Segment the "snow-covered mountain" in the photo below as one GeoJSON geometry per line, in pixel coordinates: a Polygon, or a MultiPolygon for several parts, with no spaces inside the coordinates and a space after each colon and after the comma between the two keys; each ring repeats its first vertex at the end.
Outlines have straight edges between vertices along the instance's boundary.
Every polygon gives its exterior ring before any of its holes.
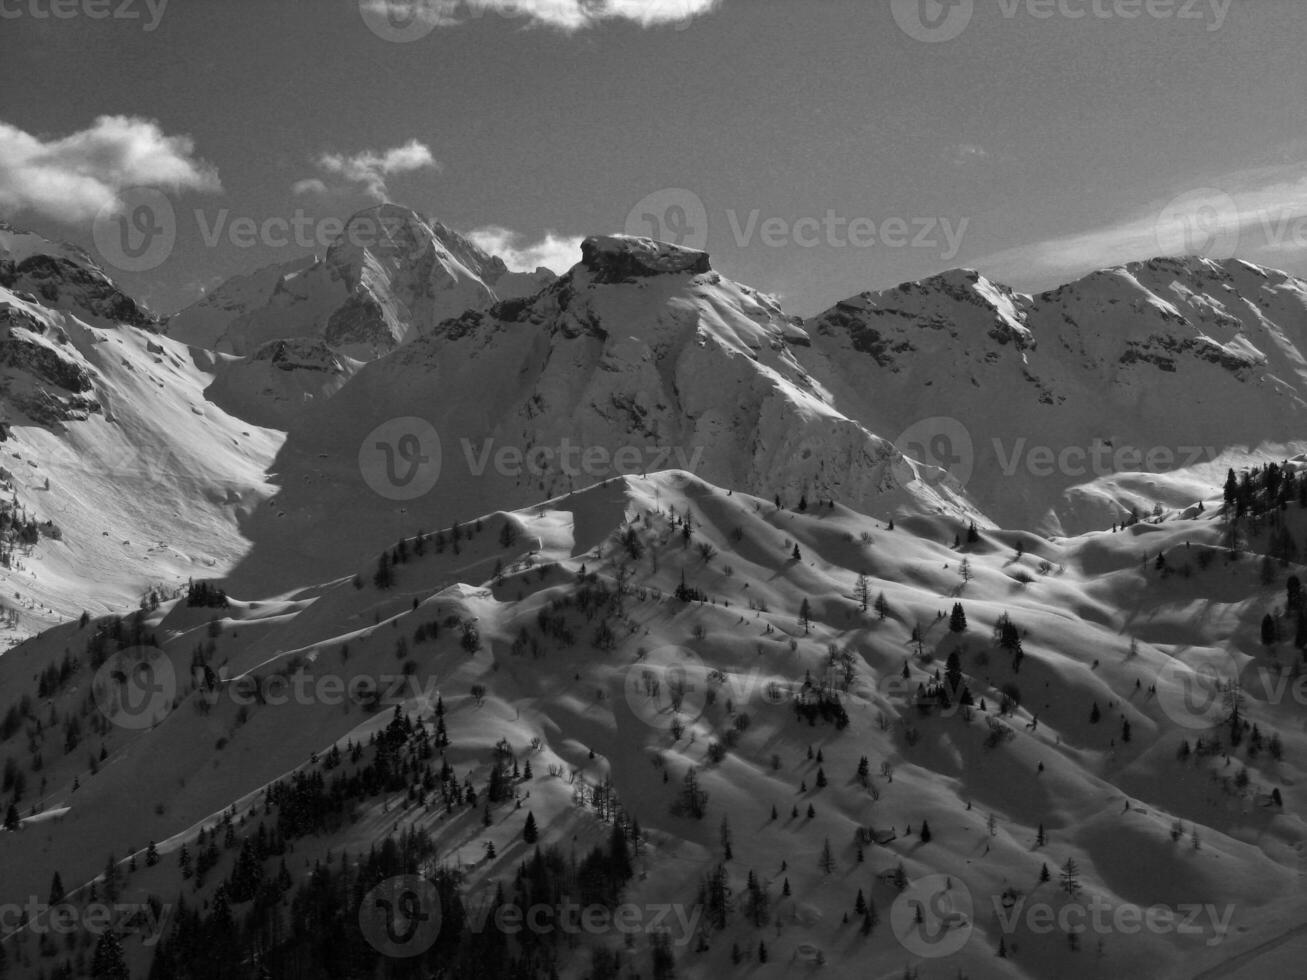
{"type": "Polygon", "coordinates": [[[889,439],[905,432],[906,442],[962,479],[974,500],[994,521],[1062,533],[1109,526],[1135,506],[1183,505],[1224,479],[1227,467],[1255,458],[1279,458],[1307,447],[1307,282],[1238,260],[1158,259],[1107,269],[1038,296],[1022,295],[966,269],[843,301],[806,323],[814,355],[800,360],[852,415],[889,439]]]}
{"type": "Polygon", "coordinates": [[[518,274],[439,221],[427,221],[411,209],[384,203],[356,213],[346,222],[340,235],[321,257],[302,257],[230,279],[167,320],[167,333],[185,344],[246,355],[270,340],[317,338],[345,355],[369,360],[411,340],[445,318],[534,292],[554,277],[547,269],[518,274]]]}
{"type": "MultiPolygon", "coordinates": [[[[78,904],[112,889],[149,919],[170,906],[159,949],[122,930],[132,975],[185,976],[203,959],[325,976],[315,943],[326,942],[361,976],[378,964],[356,925],[365,888],[384,866],[440,880],[444,935],[421,963],[459,975],[508,976],[519,954],[565,978],[602,975],[655,974],[672,958],[677,976],[957,976],[985,979],[1235,977],[1246,957],[1291,942],[1304,915],[1304,737],[1294,682],[1307,629],[1291,598],[1307,511],[1307,453],[1249,479],[1249,514],[1222,513],[1224,474],[1299,448],[1307,388],[1307,284],[1245,263],[1162,259],[1105,271],[1039,296],[1022,295],[966,270],[851,299],[804,323],[759,291],[719,275],[706,253],[627,236],[591,237],[565,276],[516,277],[442,226],[385,205],[385,239],[234,280],[162,327],[78,249],[0,227],[0,560],[10,642],[55,624],[0,655],[0,814],[18,827],[0,831],[0,905],[49,894],[55,870],[78,904]],[[670,932],[512,938],[477,924],[491,902],[572,898],[572,890],[644,909],[680,909],[670,932]],[[1200,909],[1188,927],[1087,934],[1033,928],[1025,909],[1200,909]],[[1057,455],[1094,441],[1174,452],[1167,473],[1077,472],[1057,455]],[[1116,531],[1125,507],[1162,512],[1116,531]],[[631,874],[606,851],[625,839],[631,874]]],[[[92,956],[87,935],[49,943],[28,922],[1,944],[10,976],[45,976],[92,956]]]]}
{"type": "Polygon", "coordinates": [[[328,400],[316,402],[294,422],[276,465],[281,491],[249,524],[255,549],[240,571],[258,575],[263,548],[285,561],[298,554],[312,568],[387,542],[404,519],[432,527],[454,515],[468,517],[489,501],[517,508],[622,473],[643,473],[674,467],[693,471],[715,483],[791,503],[836,499],[875,514],[967,512],[968,502],[945,481],[915,480],[906,490],[900,478],[917,467],[848,413],[826,388],[809,375],[799,357],[810,341],[804,328],[764,295],[715,273],[706,254],[637,237],[594,237],[583,242],[581,262],[538,294],[453,317],[392,354],[366,364],[328,400]],[[395,440],[421,427],[431,481],[426,493],[386,492],[384,474],[359,466],[379,438],[395,440]]]}
{"type": "Polygon", "coordinates": [[[5,499],[0,525],[18,514],[40,526],[40,538],[14,542],[6,532],[0,554],[13,548],[1,570],[6,606],[18,616],[4,638],[10,641],[87,610],[97,613],[134,605],[150,587],[174,588],[188,578],[224,573],[243,550],[239,515],[269,493],[264,474],[283,436],[225,412],[205,395],[214,380],[214,358],[161,335],[154,315],[131,299],[81,250],[7,228],[0,229],[0,481],[5,499]]]}

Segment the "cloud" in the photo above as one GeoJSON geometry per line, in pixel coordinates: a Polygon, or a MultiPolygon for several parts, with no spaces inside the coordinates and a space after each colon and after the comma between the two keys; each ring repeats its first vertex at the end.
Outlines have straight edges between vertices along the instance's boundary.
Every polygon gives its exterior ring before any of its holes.
{"type": "Polygon", "coordinates": [[[581,237],[559,236],[552,232],[547,232],[544,238],[534,243],[527,242],[523,234],[498,226],[486,226],[467,233],[466,237],[476,245],[488,253],[501,257],[512,271],[532,272],[542,266],[560,275],[580,260],[581,237]]]}
{"type": "Polygon", "coordinates": [[[92,218],[106,206],[115,207],[118,192],[139,185],[175,190],[222,191],[216,168],[194,156],[194,141],[187,135],[166,136],[155,121],[139,117],[102,115],[88,128],[57,139],[33,135],[0,120],[0,210],[17,213],[29,211],[70,224],[92,218]]]}
{"type": "Polygon", "coordinates": [[[625,20],[647,27],[685,23],[692,19],[709,13],[718,7],[724,0],[363,0],[364,11],[404,22],[415,18],[433,27],[455,26],[490,13],[512,18],[525,18],[533,25],[575,31],[593,27],[605,21],[625,20]]]}
{"type": "Polygon", "coordinates": [[[291,189],[293,194],[297,196],[312,194],[322,195],[327,193],[327,186],[323,181],[317,178],[306,178],[295,182],[291,189]]]}
{"type": "Polygon", "coordinates": [[[1201,254],[1213,258],[1275,256],[1307,257],[1307,165],[1248,170],[1225,175],[1206,186],[1177,191],[1175,195],[1101,227],[994,253],[972,263],[988,274],[1007,281],[1069,276],[1161,255],[1201,254]]]}
{"type": "MultiPolygon", "coordinates": [[[[356,187],[378,202],[389,201],[387,179],[392,176],[427,169],[441,170],[441,166],[427,146],[413,138],[403,145],[382,151],[365,150],[352,155],[324,152],[314,161],[318,170],[339,185],[356,187]]],[[[313,193],[323,194],[329,191],[327,183],[320,178],[304,178],[292,184],[292,192],[297,195],[313,193]]]]}

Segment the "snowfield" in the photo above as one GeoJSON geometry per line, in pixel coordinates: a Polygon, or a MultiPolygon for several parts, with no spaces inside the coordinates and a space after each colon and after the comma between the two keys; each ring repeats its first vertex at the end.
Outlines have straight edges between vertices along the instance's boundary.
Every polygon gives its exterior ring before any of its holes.
{"type": "MultiPolygon", "coordinates": [[[[310,921],[305,895],[331,908],[329,880],[422,846],[421,873],[443,887],[444,940],[420,954],[459,971],[531,949],[561,977],[601,975],[620,955],[622,976],[658,974],[669,952],[677,976],[1242,978],[1287,966],[1302,944],[1307,613],[1298,582],[1307,527],[1305,283],[1247,263],[1165,258],[1109,270],[1040,296],[1022,295],[965,270],[845,301],[807,322],[714,270],[706,253],[624,235],[592,238],[566,275],[521,278],[444,226],[388,204],[350,220],[377,220],[385,238],[234,280],[165,323],[137,306],[79,251],[0,227],[0,464],[7,650],[0,657],[0,817],[0,910],[49,895],[55,871],[75,904],[158,902],[174,915],[158,948],[129,928],[121,940],[135,977],[163,950],[177,964],[219,935],[248,967],[310,921]],[[536,884],[572,874],[582,891],[616,878],[629,923],[521,937],[477,918],[519,891],[521,867],[536,884]],[[630,849],[625,872],[587,856],[593,848],[630,849]]],[[[43,976],[94,947],[85,935],[43,940],[39,922],[0,921],[9,976],[43,976]]],[[[362,876],[330,927],[361,974],[377,964],[358,930],[362,876]]]]}

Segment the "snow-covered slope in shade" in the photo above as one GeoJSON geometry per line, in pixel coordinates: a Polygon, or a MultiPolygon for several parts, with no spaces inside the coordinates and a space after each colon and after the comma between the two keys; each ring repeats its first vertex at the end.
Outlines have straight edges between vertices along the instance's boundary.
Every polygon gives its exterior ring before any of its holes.
{"type": "MultiPolygon", "coordinates": [[[[246,357],[218,354],[210,355],[216,379],[205,391],[205,398],[232,415],[258,425],[284,430],[300,415],[321,400],[331,397],[362,366],[361,362],[334,351],[323,342],[309,339],[271,340],[246,357]]],[[[197,361],[205,360],[205,354],[196,353],[197,361]]]]}
{"type": "Polygon", "coordinates": [[[248,354],[270,340],[305,338],[318,339],[349,356],[368,360],[411,340],[445,318],[537,291],[554,277],[546,270],[517,274],[442,223],[424,219],[410,209],[386,203],[355,213],[322,258],[301,258],[227,281],[201,300],[168,319],[168,334],[188,344],[239,354],[248,354]]]}
{"type": "Polygon", "coordinates": [[[1238,260],[1154,259],[1100,272],[1039,296],[1022,295],[966,269],[849,299],[805,323],[814,347],[799,357],[850,413],[891,440],[906,431],[932,461],[950,464],[981,508],[1000,524],[1034,526],[1055,533],[1110,526],[1131,508],[1191,492],[1195,475],[1209,487],[1223,481],[1227,467],[1255,459],[1283,457],[1307,446],[1307,283],[1238,260]]]}
{"type": "Polygon", "coordinates": [[[266,266],[247,275],[237,275],[210,290],[200,299],[167,319],[166,328],[167,334],[180,342],[196,347],[216,349],[233,321],[251,311],[267,306],[284,282],[291,280],[315,262],[312,255],[285,262],[266,266]]]}
{"type": "Polygon", "coordinates": [[[538,295],[444,321],[430,335],[364,367],[330,399],[316,404],[294,424],[276,466],[281,491],[248,527],[256,548],[239,573],[259,576],[262,552],[300,556],[307,567],[320,568],[352,550],[379,546],[403,529],[469,516],[491,499],[501,506],[522,506],[619,473],[681,467],[722,485],[788,500],[832,498],[877,514],[965,509],[967,503],[945,483],[919,482],[903,490],[894,473],[910,466],[888,443],[840,410],[829,391],[808,376],[793,352],[807,343],[805,331],[769,299],[712,271],[707,254],[636,238],[588,238],[581,263],[538,295]],[[381,438],[398,447],[409,418],[421,419],[436,435],[418,451],[437,460],[438,478],[425,494],[381,493],[360,468],[360,453],[381,438]]]}

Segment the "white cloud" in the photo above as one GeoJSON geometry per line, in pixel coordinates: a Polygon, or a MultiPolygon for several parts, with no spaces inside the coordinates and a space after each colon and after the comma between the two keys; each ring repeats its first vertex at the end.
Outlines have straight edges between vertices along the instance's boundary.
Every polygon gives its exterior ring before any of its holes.
{"type": "MultiPolygon", "coordinates": [[[[322,153],[315,162],[320,172],[346,185],[356,185],[367,195],[380,202],[388,201],[387,177],[427,169],[441,170],[440,166],[427,146],[411,138],[406,144],[381,151],[365,150],[352,155],[336,153],[322,153]]],[[[304,178],[292,184],[292,190],[296,195],[311,193],[323,194],[329,190],[327,184],[319,178],[304,178]]]]}
{"type": "Polygon", "coordinates": [[[490,13],[513,18],[526,18],[531,24],[573,31],[589,28],[605,21],[627,20],[645,27],[683,23],[710,12],[720,5],[723,0],[365,0],[365,10],[406,20],[415,17],[434,27],[454,26],[490,13]]]}
{"type": "Polygon", "coordinates": [[[972,263],[987,274],[1009,282],[1056,276],[1063,278],[1127,262],[1168,254],[1203,254],[1214,258],[1307,255],[1307,165],[1241,171],[1214,179],[1211,185],[1183,191],[1108,225],[998,252],[972,263]]]}
{"type": "Polygon", "coordinates": [[[312,194],[322,195],[327,193],[327,188],[325,183],[321,180],[317,178],[306,178],[295,182],[291,189],[293,194],[297,196],[312,194]]]}
{"type": "Polygon", "coordinates": [[[581,237],[560,236],[548,231],[544,238],[534,243],[528,242],[523,234],[498,226],[486,226],[467,233],[466,237],[486,252],[501,257],[512,271],[534,272],[541,265],[560,275],[580,260],[581,237]]]}
{"type": "Polygon", "coordinates": [[[156,122],[139,117],[103,115],[88,128],[57,139],[32,134],[0,121],[0,210],[18,212],[30,211],[70,224],[92,218],[104,208],[115,205],[119,191],[136,186],[150,186],[174,190],[221,191],[221,185],[215,168],[194,156],[194,142],[188,135],[166,136],[156,122]]]}

